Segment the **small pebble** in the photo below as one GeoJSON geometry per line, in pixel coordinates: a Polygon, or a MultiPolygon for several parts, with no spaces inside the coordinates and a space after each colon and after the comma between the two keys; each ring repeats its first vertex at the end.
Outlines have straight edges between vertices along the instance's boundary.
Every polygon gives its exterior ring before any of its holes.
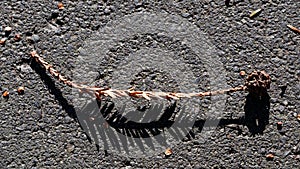
{"type": "Polygon", "coordinates": [[[41,38],[37,35],[32,35],[32,39],[34,42],[38,42],[40,39],[41,38]]]}
{"type": "Polygon", "coordinates": [[[283,123],[284,122],[279,121],[281,122],[277,122],[277,129],[280,130],[282,129],[283,123]]]}
{"type": "Polygon", "coordinates": [[[134,2],[136,7],[139,7],[143,5],[143,2],[138,0],[135,0],[134,2]]]}
{"type": "Polygon", "coordinates": [[[22,65],[17,66],[17,68],[19,71],[28,73],[29,72],[32,70],[30,66],[26,64],[25,66],[24,64],[22,65]]]}
{"type": "Polygon", "coordinates": [[[300,123],[300,114],[297,114],[297,119],[300,123]]]}
{"type": "Polygon", "coordinates": [[[75,146],[69,143],[68,142],[66,149],[67,147],[67,152],[70,153],[74,151],[75,147],[75,146]]]}
{"type": "Polygon", "coordinates": [[[247,75],[246,74],[246,72],[244,71],[240,71],[240,75],[243,76],[247,75]]]}
{"type": "Polygon", "coordinates": [[[19,41],[21,39],[21,35],[20,34],[16,34],[14,38],[15,41],[19,41]]]}
{"type": "Polygon", "coordinates": [[[269,161],[274,159],[274,155],[270,153],[271,154],[267,154],[266,157],[266,159],[269,161]]]}
{"type": "Polygon", "coordinates": [[[182,17],[186,18],[190,16],[190,14],[188,13],[184,13],[183,12],[182,17]]]}
{"type": "Polygon", "coordinates": [[[234,66],[233,69],[234,72],[238,72],[239,71],[239,67],[238,66],[234,66]]]}
{"type": "Polygon", "coordinates": [[[4,31],[7,33],[10,33],[12,30],[12,28],[10,27],[5,27],[4,31]]]}
{"type": "Polygon", "coordinates": [[[282,113],[283,113],[283,112],[285,108],[284,106],[280,105],[278,108],[279,112],[282,113]]]}
{"type": "Polygon", "coordinates": [[[261,154],[265,154],[266,150],[265,148],[261,148],[259,152],[261,154]]]}
{"type": "Polygon", "coordinates": [[[0,44],[3,45],[5,44],[6,40],[6,38],[2,38],[0,41],[0,44]]]}
{"type": "Polygon", "coordinates": [[[17,93],[21,95],[24,94],[24,88],[25,87],[22,86],[18,87],[17,91],[19,92],[17,93]]]}
{"type": "Polygon", "coordinates": [[[57,6],[59,10],[60,8],[60,10],[64,9],[64,7],[63,3],[59,2],[57,6]]]}
{"type": "Polygon", "coordinates": [[[244,19],[242,19],[241,22],[245,24],[246,23],[248,22],[244,19]]]}
{"type": "Polygon", "coordinates": [[[289,155],[291,151],[289,150],[287,151],[285,151],[283,155],[284,158],[288,156],[289,155]]]}
{"type": "Polygon", "coordinates": [[[104,11],[105,14],[109,14],[110,12],[110,11],[107,7],[104,11]]]}
{"type": "Polygon", "coordinates": [[[18,126],[17,128],[16,126],[16,130],[20,131],[24,131],[24,128],[22,126],[18,126]]]}
{"type": "Polygon", "coordinates": [[[165,151],[165,156],[168,157],[172,155],[172,150],[169,148],[168,147],[165,151]]]}
{"type": "Polygon", "coordinates": [[[8,91],[4,91],[2,95],[4,98],[8,98],[9,96],[9,92],[8,91]]]}

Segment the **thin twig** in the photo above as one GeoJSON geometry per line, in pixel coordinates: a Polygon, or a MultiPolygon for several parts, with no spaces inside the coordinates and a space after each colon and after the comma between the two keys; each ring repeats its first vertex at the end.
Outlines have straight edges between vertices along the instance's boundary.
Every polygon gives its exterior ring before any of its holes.
{"type": "Polygon", "coordinates": [[[297,28],[291,25],[287,25],[288,29],[289,28],[293,31],[300,34],[300,30],[297,28]]]}
{"type": "Polygon", "coordinates": [[[107,88],[92,87],[85,85],[81,84],[77,84],[69,80],[58,72],[58,71],[54,69],[52,65],[47,62],[42,58],[34,51],[30,53],[32,58],[33,58],[40,64],[54,77],[65,84],[71,87],[73,87],[79,89],[83,91],[85,90],[90,91],[97,91],[107,89],[107,88]]]}

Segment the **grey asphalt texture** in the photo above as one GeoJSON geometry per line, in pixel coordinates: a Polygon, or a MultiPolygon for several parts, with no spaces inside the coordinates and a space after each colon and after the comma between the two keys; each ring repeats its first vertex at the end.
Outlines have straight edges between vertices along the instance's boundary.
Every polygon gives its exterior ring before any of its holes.
{"type": "MultiPolygon", "coordinates": [[[[0,168],[300,168],[300,123],[296,117],[300,112],[300,49],[299,45],[300,35],[290,30],[286,25],[291,25],[300,28],[300,1],[282,1],[276,0],[250,1],[236,0],[232,1],[226,6],[224,1],[213,1],[165,1],[161,2],[151,1],[142,2],[138,1],[128,2],[119,1],[81,2],[64,1],[64,10],[58,10],[57,1],[53,2],[32,1],[28,2],[8,1],[0,1],[0,29],[1,37],[7,39],[4,45],[0,45],[0,93],[9,90],[9,98],[0,97],[0,168]],[[195,125],[196,130],[176,146],[172,147],[173,153],[170,157],[165,157],[162,151],[148,158],[133,158],[119,155],[97,148],[89,139],[78,121],[71,101],[73,96],[71,89],[54,79],[40,68],[29,57],[29,53],[34,49],[46,60],[67,77],[76,64],[74,60],[80,55],[79,50],[87,39],[109,22],[119,17],[142,11],[164,11],[168,13],[181,16],[196,26],[209,37],[210,42],[216,47],[217,54],[225,68],[226,79],[225,83],[232,87],[243,85],[244,79],[238,74],[242,70],[249,72],[256,70],[264,70],[269,73],[272,79],[271,87],[268,91],[270,98],[258,102],[248,97],[247,92],[240,92],[231,94],[227,97],[225,112],[217,128],[204,143],[199,139],[203,123],[207,119],[200,113],[195,125]],[[263,126],[254,126],[251,121],[254,113],[261,119],[263,126]],[[253,18],[249,18],[250,12],[260,8],[264,10],[259,15],[253,18]],[[25,86],[25,91],[23,95],[19,95],[16,90],[19,86],[25,86]],[[14,40],[14,36],[18,33],[22,35],[20,41],[14,40]],[[8,34],[3,30],[8,26],[12,27],[12,31],[8,34]],[[270,160],[266,158],[266,154],[273,154],[274,158],[270,160]],[[283,122],[282,129],[277,126],[277,122],[283,122]]],[[[126,55],[131,50],[113,50],[107,55],[112,56],[126,55]]],[[[154,39],[167,46],[171,43],[170,37],[160,38],[153,34],[154,39]]],[[[198,78],[204,79],[199,85],[201,89],[206,90],[207,78],[201,73],[198,78]]],[[[203,104],[201,110],[205,111],[211,102],[208,98],[203,104]]],[[[129,47],[136,46],[130,39],[126,39],[123,43],[129,47]]],[[[183,47],[178,47],[174,51],[188,50],[183,47]]],[[[143,37],[132,39],[143,42],[143,37]]],[[[134,83],[138,86],[142,84],[137,79],[134,83]]],[[[162,81],[155,85],[164,85],[162,81]]],[[[199,65],[197,69],[205,69],[199,65]]]]}

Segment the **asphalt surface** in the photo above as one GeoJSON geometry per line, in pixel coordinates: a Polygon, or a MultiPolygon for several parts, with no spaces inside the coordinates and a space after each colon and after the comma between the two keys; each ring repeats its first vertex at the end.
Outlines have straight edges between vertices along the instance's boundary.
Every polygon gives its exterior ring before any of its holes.
{"type": "MultiPolygon", "coordinates": [[[[300,160],[300,123],[296,117],[300,112],[300,50],[299,46],[300,35],[290,30],[286,25],[300,26],[300,1],[277,1],[231,1],[227,7],[224,1],[219,1],[129,2],[109,1],[93,2],[77,2],[63,1],[64,9],[58,11],[57,2],[34,2],[0,1],[0,28],[1,38],[7,38],[4,44],[0,45],[0,92],[9,91],[9,98],[0,97],[0,168],[159,168],[299,168],[300,160]],[[242,70],[249,72],[256,70],[264,70],[269,73],[272,79],[271,87],[268,91],[269,96],[260,100],[251,98],[246,91],[229,94],[224,101],[226,106],[217,128],[204,139],[201,131],[205,130],[204,123],[210,120],[205,113],[214,102],[208,98],[204,98],[192,132],[181,141],[171,147],[174,154],[166,158],[163,152],[159,151],[151,156],[140,158],[136,158],[109,151],[104,151],[102,145],[97,148],[89,138],[77,118],[73,91],[53,78],[30,59],[29,54],[33,49],[63,74],[71,79],[72,71],[78,65],[77,60],[88,39],[93,37],[97,32],[108,26],[107,24],[120,18],[140,13],[156,13],[162,12],[179,17],[198,28],[208,39],[213,46],[216,54],[224,68],[224,84],[233,87],[244,84],[244,80],[238,73],[242,70]],[[249,18],[250,12],[260,8],[263,10],[255,18],[249,18]],[[18,86],[26,86],[23,96],[17,93],[18,86]],[[8,25],[12,28],[11,32],[3,31],[8,25]],[[16,34],[22,34],[19,41],[14,39],[16,34]],[[271,159],[267,158],[268,153],[275,156],[271,159]],[[283,122],[282,129],[276,123],[283,122]]],[[[169,57],[182,57],[192,65],[191,70],[196,74],[199,91],[209,90],[209,74],[201,61],[194,58],[197,54],[193,48],[171,37],[150,32],[132,37],[125,38],[116,43],[106,54],[108,59],[103,61],[98,69],[100,73],[97,83],[101,85],[108,85],[113,78],[111,72],[115,70],[118,62],[145,47],[150,48],[155,41],[157,48],[172,52],[169,57]],[[112,67],[106,66],[107,62],[111,63],[112,67]]],[[[132,83],[142,90],[149,90],[153,88],[178,91],[176,84],[165,72],[155,72],[156,76],[152,78],[153,72],[147,70],[136,75],[132,83]],[[143,78],[149,81],[146,85],[143,78]]]]}

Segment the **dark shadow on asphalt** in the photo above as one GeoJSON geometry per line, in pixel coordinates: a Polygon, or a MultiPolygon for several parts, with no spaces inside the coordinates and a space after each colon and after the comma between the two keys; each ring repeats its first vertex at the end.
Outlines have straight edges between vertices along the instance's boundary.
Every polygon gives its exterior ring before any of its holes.
{"type": "MultiPolygon", "coordinates": [[[[101,101],[94,99],[90,99],[92,100],[87,100],[86,104],[80,109],[76,111],[78,119],[82,127],[96,145],[102,144],[105,150],[109,150],[109,144],[113,148],[120,151],[122,147],[126,153],[129,153],[128,145],[136,145],[142,151],[146,151],[145,146],[146,146],[154,150],[155,148],[153,141],[154,138],[160,145],[166,146],[166,141],[161,135],[164,131],[172,126],[174,122],[172,118],[175,112],[176,102],[173,102],[170,106],[163,110],[163,106],[159,105],[155,105],[151,106],[148,110],[146,110],[144,118],[148,118],[154,112],[161,112],[158,120],[142,123],[136,122],[131,120],[130,116],[124,116],[124,112],[121,112],[114,110],[114,103],[107,101],[101,101]]],[[[129,114],[139,113],[138,111],[134,112],[130,112],[129,114]]],[[[185,124],[188,125],[192,124],[185,124]]]]}
{"type": "Polygon", "coordinates": [[[76,119],[76,113],[74,108],[73,105],[69,104],[67,100],[63,97],[61,90],[56,87],[55,84],[55,83],[51,78],[46,72],[46,70],[42,67],[34,60],[30,61],[28,62],[30,62],[30,66],[40,77],[49,90],[51,94],[53,94],[55,98],[66,112],[67,112],[70,117],[76,119]]]}
{"type": "MultiPolygon", "coordinates": [[[[121,112],[113,111],[114,107],[113,103],[91,101],[77,113],[80,123],[96,144],[103,144],[105,150],[108,150],[109,144],[114,148],[120,151],[122,147],[128,154],[128,145],[137,145],[143,152],[145,149],[145,145],[154,149],[152,139],[157,139],[156,141],[162,145],[166,145],[164,139],[159,135],[167,129],[176,141],[187,140],[191,140],[195,138],[195,130],[191,130],[190,125],[194,129],[199,129],[196,131],[202,131],[204,125],[207,127],[216,127],[215,125],[218,124],[217,127],[222,127],[229,126],[237,130],[242,134],[242,130],[239,125],[247,126],[251,135],[262,134],[269,122],[269,110],[270,106],[269,99],[269,95],[258,98],[249,94],[246,99],[246,103],[244,109],[246,114],[242,117],[237,119],[207,119],[194,121],[194,124],[188,123],[181,123],[175,127],[173,126],[174,122],[173,116],[175,112],[176,102],[166,109],[162,111],[162,107],[155,105],[147,113],[154,111],[159,111],[163,113],[158,120],[145,123],[140,123],[130,120],[130,118],[123,116],[121,112]],[[183,136],[181,135],[182,131],[187,134],[183,136]]],[[[181,111],[180,118],[185,119],[184,111],[181,111]]]]}
{"type": "MultiPolygon", "coordinates": [[[[161,135],[166,129],[170,129],[169,131],[172,136],[179,141],[184,138],[191,139],[195,138],[195,131],[190,129],[191,125],[193,129],[197,128],[200,132],[206,124],[209,128],[210,124],[215,125],[218,120],[211,119],[197,120],[193,125],[186,118],[184,110],[179,112],[179,116],[184,123],[181,124],[174,127],[174,118],[176,102],[174,102],[164,110],[161,105],[155,105],[147,111],[148,115],[155,114],[158,112],[163,112],[158,120],[144,123],[138,123],[130,120],[130,116],[126,117],[122,115],[122,112],[114,111],[114,104],[111,102],[103,102],[92,99],[83,106],[80,110],[76,110],[63,96],[61,91],[56,87],[54,82],[51,78],[41,66],[35,62],[31,62],[30,65],[33,70],[38,73],[40,77],[51,93],[67,113],[71,117],[78,120],[81,126],[88,136],[89,141],[94,142],[99,150],[99,145],[103,146],[104,150],[110,150],[109,144],[114,148],[120,151],[123,149],[127,153],[129,153],[128,145],[137,145],[141,151],[145,151],[144,145],[154,149],[153,140],[154,139],[163,146],[167,146],[165,139],[161,135]],[[189,133],[186,135],[179,135],[182,133],[189,133]]],[[[246,98],[246,103],[244,108],[245,116],[238,119],[221,119],[218,124],[218,127],[223,127],[230,124],[242,125],[246,125],[252,135],[258,134],[262,134],[269,122],[270,97],[267,93],[264,97],[258,97],[248,94],[246,98]]],[[[138,112],[131,112],[133,115],[138,112]]]]}
{"type": "Polygon", "coordinates": [[[259,97],[250,93],[249,93],[246,98],[246,103],[244,107],[245,114],[244,118],[245,124],[248,128],[250,133],[253,135],[259,134],[263,134],[264,131],[266,127],[269,123],[269,119],[270,101],[270,97],[266,92],[263,96],[259,97]]]}

